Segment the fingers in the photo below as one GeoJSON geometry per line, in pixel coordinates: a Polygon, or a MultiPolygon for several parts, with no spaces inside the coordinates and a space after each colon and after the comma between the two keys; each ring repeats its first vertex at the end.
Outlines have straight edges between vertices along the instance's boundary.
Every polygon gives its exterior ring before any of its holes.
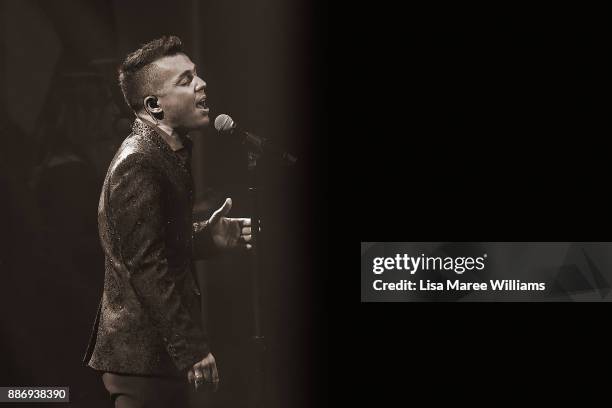
{"type": "Polygon", "coordinates": [[[240,231],[238,241],[246,245],[244,246],[247,250],[252,249],[252,245],[248,243],[251,242],[253,238],[252,236],[251,219],[249,218],[228,218],[226,219],[238,226],[240,231]]]}
{"type": "Polygon", "coordinates": [[[252,245],[248,243],[252,241],[252,237],[251,220],[249,219],[238,219],[239,223],[241,223],[242,226],[240,235],[239,240],[247,245],[245,245],[245,246],[248,251],[252,248],[252,245]]]}
{"type": "Polygon", "coordinates": [[[211,224],[215,224],[217,222],[223,217],[228,214],[231,209],[232,205],[232,199],[230,198],[226,198],[226,199],[222,207],[221,207],[213,213],[209,220],[210,225],[211,224]]]}
{"type": "Polygon", "coordinates": [[[190,384],[194,384],[196,390],[202,387],[210,388],[211,387],[213,391],[217,391],[219,384],[219,375],[214,356],[210,352],[206,357],[192,367],[187,373],[188,380],[190,384]]]}
{"type": "Polygon", "coordinates": [[[196,382],[201,382],[208,381],[210,377],[207,367],[206,367],[200,363],[202,362],[195,364],[192,370],[193,372],[194,378],[196,382]]]}
{"type": "Polygon", "coordinates": [[[212,366],[211,364],[211,372],[212,382],[214,383],[218,383],[219,381],[219,377],[218,370],[215,362],[212,366]]]}
{"type": "Polygon", "coordinates": [[[193,370],[196,381],[197,381],[199,377],[202,381],[211,382],[218,382],[219,378],[218,371],[216,366],[216,362],[213,356],[210,353],[206,358],[199,362],[194,365],[193,370]]]}
{"type": "Polygon", "coordinates": [[[208,370],[202,370],[202,368],[196,365],[193,370],[194,372],[194,383],[196,390],[206,382],[209,380],[205,377],[207,377],[204,373],[208,370]]]}

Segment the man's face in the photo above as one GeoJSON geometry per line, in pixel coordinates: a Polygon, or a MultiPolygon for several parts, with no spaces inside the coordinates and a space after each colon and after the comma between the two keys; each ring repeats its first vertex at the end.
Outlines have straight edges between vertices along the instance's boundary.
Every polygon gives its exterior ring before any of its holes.
{"type": "Polygon", "coordinates": [[[210,122],[208,114],[209,110],[205,100],[205,93],[206,83],[197,76],[195,64],[183,53],[164,57],[153,63],[159,68],[159,80],[160,88],[157,96],[159,105],[163,110],[163,122],[178,131],[189,131],[207,126],[210,122]]]}

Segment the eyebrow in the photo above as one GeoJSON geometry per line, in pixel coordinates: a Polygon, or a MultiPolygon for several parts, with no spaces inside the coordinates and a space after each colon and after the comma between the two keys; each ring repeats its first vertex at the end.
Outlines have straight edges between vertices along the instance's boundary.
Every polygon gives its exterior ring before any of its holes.
{"type": "Polygon", "coordinates": [[[177,84],[186,76],[189,74],[190,74],[196,70],[196,65],[194,65],[192,69],[183,71],[177,78],[175,82],[177,84]]]}

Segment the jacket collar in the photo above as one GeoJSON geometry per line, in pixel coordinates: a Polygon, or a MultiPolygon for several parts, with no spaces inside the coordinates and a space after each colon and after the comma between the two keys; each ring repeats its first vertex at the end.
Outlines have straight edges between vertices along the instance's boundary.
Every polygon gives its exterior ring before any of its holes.
{"type": "Polygon", "coordinates": [[[180,140],[180,143],[172,142],[172,140],[166,133],[153,123],[140,118],[136,118],[132,127],[132,133],[144,136],[153,141],[158,148],[167,153],[173,153],[185,148],[190,151],[193,143],[188,136],[179,136],[180,140]]]}

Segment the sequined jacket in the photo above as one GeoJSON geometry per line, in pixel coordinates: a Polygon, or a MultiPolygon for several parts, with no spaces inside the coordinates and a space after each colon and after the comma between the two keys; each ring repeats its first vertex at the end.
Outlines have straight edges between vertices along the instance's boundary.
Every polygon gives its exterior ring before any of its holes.
{"type": "Polygon", "coordinates": [[[194,223],[192,219],[193,189],[190,167],[190,144],[186,144],[186,151],[174,152],[160,134],[161,130],[138,119],[134,123],[131,133],[121,146],[110,164],[102,189],[98,210],[99,235],[105,255],[105,277],[103,294],[84,361],[89,366],[100,371],[145,375],[180,376],[191,366],[205,357],[209,351],[207,340],[201,327],[199,292],[193,273],[193,259],[204,257],[212,252],[212,239],[205,223],[194,223]]]}

